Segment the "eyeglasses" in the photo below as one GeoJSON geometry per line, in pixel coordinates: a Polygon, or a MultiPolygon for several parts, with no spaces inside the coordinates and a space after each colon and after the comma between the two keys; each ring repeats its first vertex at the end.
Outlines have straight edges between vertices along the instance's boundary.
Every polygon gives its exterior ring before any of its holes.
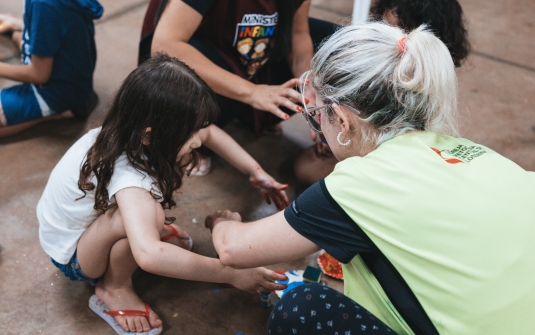
{"type": "Polygon", "coordinates": [[[330,105],[324,105],[312,108],[308,108],[305,104],[303,114],[305,118],[305,119],[313,131],[318,132],[316,133],[321,133],[321,112],[320,110],[328,107],[330,105]]]}
{"type": "MultiPolygon", "coordinates": [[[[331,106],[328,104],[312,108],[308,108],[305,104],[303,114],[307,122],[313,131],[318,133],[322,133],[321,126],[321,112],[320,110],[331,106]]],[[[339,104],[347,108],[357,115],[362,114],[358,110],[346,104],[339,104]]]]}

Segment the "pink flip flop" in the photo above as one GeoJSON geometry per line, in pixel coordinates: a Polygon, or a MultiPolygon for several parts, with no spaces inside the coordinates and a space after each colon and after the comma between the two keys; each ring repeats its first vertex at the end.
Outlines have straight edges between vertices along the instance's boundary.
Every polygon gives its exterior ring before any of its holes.
{"type": "Polygon", "coordinates": [[[92,295],[89,300],[89,308],[95,313],[99,316],[111,326],[117,334],[122,335],[157,335],[161,333],[163,328],[161,326],[157,328],[153,328],[147,332],[140,333],[138,332],[127,332],[123,330],[115,320],[114,316],[143,316],[149,319],[150,307],[145,302],[145,311],[137,310],[124,310],[110,311],[103,301],[100,300],[96,295],[92,295]]]}
{"type": "Polygon", "coordinates": [[[188,240],[190,244],[190,247],[187,249],[185,250],[192,251],[193,247],[193,241],[191,237],[191,236],[187,238],[180,237],[177,230],[171,225],[166,225],[171,231],[172,232],[168,234],[162,237],[161,236],[161,241],[164,242],[168,241],[170,239],[175,237],[182,240],[188,240]]]}

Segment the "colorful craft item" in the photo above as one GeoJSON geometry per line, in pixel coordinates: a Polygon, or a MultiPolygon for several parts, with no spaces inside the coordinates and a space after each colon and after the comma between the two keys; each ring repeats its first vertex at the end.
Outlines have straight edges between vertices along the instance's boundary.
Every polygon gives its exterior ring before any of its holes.
{"type": "Polygon", "coordinates": [[[320,268],[324,274],[333,278],[339,279],[343,279],[342,264],[323,249],[318,255],[317,260],[320,268]]]}
{"type": "Polygon", "coordinates": [[[284,275],[289,279],[285,281],[277,281],[278,284],[286,284],[288,285],[286,289],[282,290],[275,291],[275,294],[280,298],[286,293],[294,288],[304,284],[303,277],[304,271],[302,270],[292,270],[284,272],[284,275]]]}
{"type": "Polygon", "coordinates": [[[310,266],[307,266],[305,270],[303,275],[303,279],[305,282],[312,283],[319,283],[321,279],[322,271],[318,268],[310,266]]]}
{"type": "Polygon", "coordinates": [[[266,308],[268,308],[270,305],[271,307],[271,292],[260,292],[260,303],[261,307],[266,308]]]}

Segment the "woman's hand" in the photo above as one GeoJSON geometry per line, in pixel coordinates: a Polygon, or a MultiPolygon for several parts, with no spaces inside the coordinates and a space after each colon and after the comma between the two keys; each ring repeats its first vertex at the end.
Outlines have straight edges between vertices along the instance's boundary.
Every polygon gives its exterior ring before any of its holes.
{"type": "Polygon", "coordinates": [[[209,229],[211,233],[212,232],[215,225],[221,222],[226,221],[237,221],[241,222],[241,215],[237,212],[232,212],[229,210],[221,211],[219,210],[212,214],[206,217],[205,222],[205,227],[209,229]]]}
{"type": "Polygon", "coordinates": [[[301,101],[301,94],[294,89],[299,83],[299,79],[294,78],[281,85],[255,85],[247,103],[256,109],[266,111],[271,113],[282,119],[288,119],[289,115],[283,112],[279,107],[285,107],[294,112],[302,112],[303,108],[296,104],[301,101]]]}
{"type": "Polygon", "coordinates": [[[250,293],[270,292],[287,288],[287,284],[278,284],[274,282],[277,280],[284,281],[289,279],[285,275],[279,274],[271,270],[261,267],[241,270],[228,267],[226,268],[231,272],[230,277],[231,279],[229,283],[237,288],[250,293]]]}
{"type": "Polygon", "coordinates": [[[290,205],[286,194],[284,190],[288,188],[288,184],[281,184],[277,182],[274,178],[261,169],[257,169],[252,175],[251,173],[249,180],[254,187],[258,188],[260,192],[268,204],[274,203],[278,210],[283,210],[285,207],[290,205]]]}

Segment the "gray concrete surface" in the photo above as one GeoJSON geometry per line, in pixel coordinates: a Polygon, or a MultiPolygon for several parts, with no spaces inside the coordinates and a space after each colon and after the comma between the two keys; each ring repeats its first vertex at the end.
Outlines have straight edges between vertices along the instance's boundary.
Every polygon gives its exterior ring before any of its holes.
{"type": "MultiPolygon", "coordinates": [[[[100,97],[100,105],[86,122],[69,120],[45,124],[20,135],[0,142],[0,334],[114,334],[110,327],[87,308],[87,301],[93,290],[85,284],[69,282],[51,263],[39,244],[35,207],[52,169],[70,145],[88,129],[98,124],[111,98],[123,79],[136,65],[137,45],[147,0],[102,0],[106,13],[96,24],[98,62],[95,77],[95,88],[100,97]]],[[[490,147],[529,170],[535,170],[535,4],[532,0],[505,1],[460,0],[466,15],[473,51],[468,61],[458,72],[459,81],[461,122],[463,136],[490,147]]],[[[257,296],[207,283],[191,282],[161,277],[139,271],[134,277],[137,292],[163,318],[165,334],[263,334],[270,310],[261,308],[257,296]]],[[[203,218],[217,209],[227,208],[241,212],[245,220],[252,220],[274,213],[275,207],[266,205],[244,177],[220,159],[215,159],[212,173],[205,177],[186,179],[183,187],[177,194],[178,206],[167,214],[177,217],[177,222],[192,235],[195,241],[195,252],[213,257],[215,253],[209,234],[202,226],[203,218]]],[[[284,124],[284,136],[266,135],[257,139],[239,123],[231,124],[226,130],[234,137],[276,178],[291,185],[288,192],[291,199],[303,189],[296,184],[292,171],[292,162],[307,143],[308,129],[301,116],[295,116],[284,124]]],[[[311,16],[342,23],[348,22],[352,7],[352,0],[314,0],[311,16]]],[[[13,47],[6,38],[0,36],[0,60],[15,63],[18,57],[13,47]]],[[[22,0],[1,0],[0,11],[20,15],[22,11],[22,0]]],[[[296,262],[273,265],[272,269],[296,269],[314,262],[314,255],[296,262]]],[[[330,279],[329,285],[341,290],[342,283],[330,279]]],[[[0,88],[14,83],[0,78],[0,88]]]]}

